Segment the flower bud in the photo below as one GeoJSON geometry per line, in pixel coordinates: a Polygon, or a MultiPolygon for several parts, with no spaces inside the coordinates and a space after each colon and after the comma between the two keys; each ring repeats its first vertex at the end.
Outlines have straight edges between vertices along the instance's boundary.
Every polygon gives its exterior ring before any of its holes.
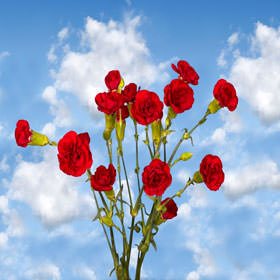
{"type": "Polygon", "coordinates": [[[121,80],[118,86],[117,92],[120,93],[122,92],[122,88],[124,87],[124,81],[122,77],[121,80]]]}
{"type": "Polygon", "coordinates": [[[190,159],[191,158],[193,154],[189,152],[187,152],[183,153],[180,157],[180,160],[186,161],[190,159]]]}
{"type": "Polygon", "coordinates": [[[106,216],[104,216],[100,218],[100,223],[102,224],[103,223],[110,227],[113,226],[113,222],[112,219],[106,216]]]}
{"type": "Polygon", "coordinates": [[[155,121],[151,123],[152,133],[153,142],[157,145],[159,145],[160,140],[161,136],[161,121],[159,120],[157,121],[155,121]]]}

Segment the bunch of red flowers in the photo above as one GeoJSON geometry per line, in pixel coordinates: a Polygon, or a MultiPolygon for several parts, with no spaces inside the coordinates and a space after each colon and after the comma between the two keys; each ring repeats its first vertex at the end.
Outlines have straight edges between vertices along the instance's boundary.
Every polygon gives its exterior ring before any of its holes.
{"type": "MultiPolygon", "coordinates": [[[[123,223],[123,210],[117,210],[117,202],[124,203],[121,197],[122,185],[118,194],[113,193],[117,174],[116,169],[112,161],[112,133],[115,129],[118,146],[117,152],[118,160],[118,174],[120,180],[120,165],[119,158],[122,158],[124,170],[127,177],[124,162],[122,144],[125,134],[126,119],[130,117],[135,125],[136,155],[136,167],[135,171],[138,177],[139,196],[134,204],[130,196],[130,212],[132,217],[131,238],[134,230],[139,232],[139,228],[135,222],[135,218],[141,209],[142,215],[142,220],[138,222],[142,227],[143,239],[138,248],[141,253],[138,261],[141,262],[141,257],[145,255],[150,244],[154,244],[154,238],[147,233],[166,220],[176,217],[178,208],[174,200],[175,197],[179,197],[189,185],[204,182],[210,190],[217,191],[224,181],[224,175],[222,163],[218,156],[209,154],[202,159],[200,167],[188,181],[183,189],[179,190],[171,197],[162,198],[166,190],[172,183],[171,168],[180,160],[184,161],[191,159],[192,153],[184,153],[176,160],[172,162],[175,155],[181,143],[185,140],[191,139],[191,134],[197,127],[205,122],[208,115],[213,114],[223,107],[227,107],[231,112],[237,108],[238,100],[234,86],[230,83],[223,79],[218,80],[214,87],[213,92],[214,99],[209,105],[205,114],[195,127],[189,131],[186,129],[180,140],[174,149],[168,161],[165,152],[168,135],[172,132],[169,129],[177,115],[191,109],[194,102],[194,91],[190,85],[198,85],[199,76],[192,66],[184,60],[180,60],[176,66],[172,64],[172,68],[179,76],[164,87],[164,103],[156,93],[139,87],[134,82],[124,86],[124,82],[118,70],[110,71],[104,78],[108,91],[96,94],[95,100],[98,110],[105,115],[105,129],[103,135],[107,145],[110,163],[107,168],[101,164],[92,175],[90,168],[93,161],[89,145],[90,139],[88,132],[78,134],[74,131],[68,131],[57,143],[59,167],[65,173],[76,177],[82,175],[87,171],[93,193],[97,204],[95,192],[99,193],[103,203],[105,216],[100,215],[102,211],[99,208],[97,217],[101,223],[109,227],[111,232],[113,227],[118,228],[124,235],[124,227],[121,231],[112,220],[114,207],[119,218],[123,223]],[[141,184],[139,178],[138,143],[137,124],[145,126],[146,132],[146,138],[145,143],[148,147],[151,159],[150,163],[143,168],[141,184]],[[143,191],[155,202],[146,223],[143,217],[143,204],[141,204],[141,198],[143,191]],[[164,128],[162,121],[164,105],[169,109],[164,128]],[[149,125],[152,129],[153,151],[150,146],[148,130],[149,125]],[[112,207],[109,208],[102,194],[104,192],[112,207]],[[164,158],[161,158],[161,145],[164,145],[164,158]]],[[[18,120],[15,132],[16,143],[23,148],[29,145],[56,145],[56,143],[49,140],[46,136],[31,130],[26,120],[18,120]]],[[[120,263],[113,251],[114,266],[118,279],[128,279],[128,269],[130,254],[132,240],[130,239],[120,263]]],[[[130,187],[127,179],[127,187],[130,192],[130,187]]],[[[136,274],[140,276],[139,268],[136,274]]]]}

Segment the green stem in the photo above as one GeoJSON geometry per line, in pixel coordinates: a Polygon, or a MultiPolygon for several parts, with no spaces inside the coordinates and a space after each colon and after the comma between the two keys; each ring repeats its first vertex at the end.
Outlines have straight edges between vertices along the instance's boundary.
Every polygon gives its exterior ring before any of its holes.
{"type": "Polygon", "coordinates": [[[211,111],[207,110],[202,119],[186,134],[188,134],[188,138],[185,138],[185,133],[184,133],[175,147],[168,161],[168,165],[170,165],[176,153],[182,142],[186,139],[190,138],[190,136],[195,129],[199,126],[206,121],[206,117],[211,113],[209,112],[211,111]]]}
{"type": "MultiPolygon", "coordinates": [[[[119,270],[120,270],[119,267],[118,255],[117,254],[115,245],[113,235],[112,229],[110,226],[110,232],[112,243],[112,244],[110,243],[109,238],[107,234],[106,230],[103,224],[101,224],[106,237],[107,242],[112,256],[116,273],[118,279],[122,279],[120,278],[121,276],[119,270]]],[[[93,188],[91,188],[94,196],[95,201],[98,211],[99,212],[100,212],[100,208],[98,202],[95,192],[93,188]]],[[[90,169],[87,169],[87,174],[89,178],[91,177],[91,173],[90,169]]]]}
{"type": "Polygon", "coordinates": [[[150,144],[148,132],[148,125],[146,125],[145,128],[146,140],[144,141],[148,148],[150,155],[151,159],[153,159],[153,155],[152,150],[150,144]]]}

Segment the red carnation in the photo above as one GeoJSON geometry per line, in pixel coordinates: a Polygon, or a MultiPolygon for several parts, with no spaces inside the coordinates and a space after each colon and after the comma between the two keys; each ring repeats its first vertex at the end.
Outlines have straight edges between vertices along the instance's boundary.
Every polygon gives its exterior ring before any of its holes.
{"type": "Polygon", "coordinates": [[[58,154],[59,166],[62,171],[67,174],[77,177],[82,175],[85,171],[91,167],[92,163],[92,155],[90,151],[89,145],[90,139],[88,133],[84,133],[78,134],[74,131],[70,131],[64,135],[62,139],[58,143],[58,154]]]}
{"type": "Polygon", "coordinates": [[[177,64],[177,68],[173,63],[171,66],[173,70],[179,74],[179,79],[182,79],[184,82],[196,85],[198,84],[199,76],[196,72],[193,67],[189,65],[189,63],[183,60],[180,60],[177,64]]]}
{"type": "MultiPolygon", "coordinates": [[[[178,207],[177,206],[173,199],[172,199],[164,206],[167,208],[166,212],[162,213],[161,214],[162,219],[171,219],[177,216],[178,207]]],[[[161,202],[161,206],[162,205],[169,199],[169,197],[167,198],[161,202]]]]}
{"type": "Polygon", "coordinates": [[[31,142],[31,138],[32,134],[28,121],[24,120],[18,120],[17,125],[16,123],[15,136],[16,142],[18,146],[25,147],[31,142]]]}
{"type": "Polygon", "coordinates": [[[171,107],[176,114],[181,113],[191,108],[194,101],[193,95],[193,91],[191,87],[180,79],[176,79],[172,80],[164,89],[164,102],[166,106],[171,106],[171,107]]]}
{"type": "Polygon", "coordinates": [[[95,101],[98,106],[98,110],[108,115],[112,114],[118,110],[122,104],[122,99],[120,94],[116,92],[107,92],[109,93],[104,92],[102,93],[98,93],[95,98],[95,101]]]}
{"type": "Polygon", "coordinates": [[[203,180],[206,185],[210,190],[217,191],[220,187],[224,180],[224,173],[222,169],[222,163],[219,157],[214,155],[208,154],[203,159],[200,164],[200,173],[202,176],[203,180]]]}
{"type": "Polygon", "coordinates": [[[112,190],[112,185],[114,184],[116,176],[116,171],[113,165],[111,164],[109,164],[108,168],[102,165],[97,168],[94,174],[94,175],[91,176],[91,185],[94,190],[101,191],[108,191],[112,190]]]}
{"type": "Polygon", "coordinates": [[[127,85],[126,85],[124,89],[122,94],[124,101],[125,102],[129,103],[133,103],[135,100],[137,92],[137,85],[135,83],[131,83],[127,85]]]}
{"type": "Polygon", "coordinates": [[[154,195],[162,195],[171,183],[172,181],[172,177],[170,173],[170,169],[167,163],[164,162],[159,159],[153,159],[150,164],[144,168],[144,172],[142,174],[142,180],[144,184],[144,190],[146,194],[151,196],[154,195]]]}
{"type": "Polygon", "coordinates": [[[108,73],[105,78],[105,83],[109,91],[116,90],[117,90],[119,85],[121,81],[121,76],[119,71],[117,70],[113,70],[109,72],[108,73]]]}
{"type": "Polygon", "coordinates": [[[147,125],[153,122],[153,121],[161,119],[163,115],[163,104],[160,100],[157,94],[153,92],[145,90],[141,90],[137,93],[135,102],[132,104],[131,111],[132,116],[138,123],[143,125],[147,125]]]}
{"type": "Polygon", "coordinates": [[[224,79],[220,79],[216,84],[214,87],[213,93],[216,100],[218,100],[219,103],[221,107],[227,107],[230,111],[234,111],[236,109],[238,102],[238,98],[236,94],[236,91],[233,85],[225,80],[224,79]]]}

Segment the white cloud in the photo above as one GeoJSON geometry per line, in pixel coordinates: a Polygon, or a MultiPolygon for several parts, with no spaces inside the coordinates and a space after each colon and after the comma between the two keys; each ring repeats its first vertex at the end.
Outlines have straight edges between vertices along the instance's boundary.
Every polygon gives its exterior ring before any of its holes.
{"type": "Polygon", "coordinates": [[[268,125],[280,120],[280,98],[279,94],[280,82],[280,28],[276,29],[277,28],[270,27],[258,22],[256,25],[255,33],[251,41],[251,57],[247,57],[239,55],[235,58],[234,62],[230,70],[230,80],[235,85],[238,95],[247,101],[263,124],[268,125]]]}
{"type": "Polygon", "coordinates": [[[0,52],[0,62],[1,60],[2,59],[5,57],[10,55],[11,54],[7,51],[2,51],[4,52],[0,52]]]}
{"type": "Polygon", "coordinates": [[[52,45],[48,53],[47,52],[47,57],[49,61],[53,63],[53,62],[57,61],[57,56],[55,54],[55,49],[56,49],[54,45],[52,45]]]}
{"type": "Polygon", "coordinates": [[[7,160],[8,158],[5,154],[0,162],[0,171],[5,172],[7,172],[8,171],[10,167],[7,163],[7,160]]]}
{"type": "Polygon", "coordinates": [[[58,38],[60,42],[61,42],[68,37],[69,33],[69,31],[67,27],[63,28],[58,34],[58,38]]]}
{"type": "Polygon", "coordinates": [[[0,232],[0,249],[2,248],[6,248],[8,243],[8,235],[4,232],[0,232]]]}
{"type": "Polygon", "coordinates": [[[276,163],[269,159],[264,160],[254,161],[254,163],[246,165],[235,170],[229,170],[225,171],[225,180],[223,184],[223,188],[225,193],[228,197],[238,197],[247,194],[252,193],[260,189],[280,189],[280,174],[276,163]]]}
{"type": "Polygon", "coordinates": [[[78,179],[65,174],[59,169],[56,149],[50,147],[46,147],[43,152],[43,160],[39,162],[28,162],[23,160],[19,161],[15,169],[14,173],[10,182],[6,182],[9,188],[9,198],[21,201],[29,205],[35,214],[40,220],[45,227],[53,227],[83,217],[89,218],[94,216],[94,203],[90,195],[81,195],[78,191],[78,179]]]}
{"type": "Polygon", "coordinates": [[[178,218],[187,219],[189,219],[191,214],[191,208],[189,204],[188,203],[184,203],[180,205],[178,211],[177,216],[178,214],[178,218]]]}
{"type": "Polygon", "coordinates": [[[50,111],[53,116],[55,116],[53,123],[49,123],[43,128],[44,132],[46,130],[50,132],[51,133],[55,133],[55,130],[56,126],[61,127],[67,127],[71,125],[72,124],[72,120],[70,112],[65,103],[62,99],[58,99],[56,94],[56,90],[53,86],[50,86],[46,87],[42,94],[42,98],[48,103],[50,104],[50,111]]]}
{"type": "Polygon", "coordinates": [[[25,275],[28,279],[37,280],[47,280],[51,278],[53,280],[59,280],[61,279],[61,275],[59,267],[51,263],[46,263],[46,264],[39,266],[35,268],[32,268],[27,271],[26,271],[25,275]]]}
{"type": "Polygon", "coordinates": [[[239,34],[240,33],[236,32],[231,35],[230,36],[227,41],[229,46],[229,48],[231,48],[236,44],[239,42],[239,34]]]}
{"type": "Polygon", "coordinates": [[[191,271],[193,272],[190,272],[187,276],[186,280],[199,280],[200,279],[200,275],[195,271],[191,271]]]}
{"type": "Polygon", "coordinates": [[[244,126],[243,122],[239,113],[235,111],[231,112],[227,110],[222,109],[219,113],[219,117],[223,120],[224,124],[222,127],[216,128],[211,136],[203,140],[200,144],[202,146],[215,144],[216,145],[224,145],[226,144],[228,146],[230,142],[228,135],[232,133],[238,133],[242,131],[244,127],[244,126]]]}
{"type": "Polygon", "coordinates": [[[187,276],[187,280],[194,279],[200,279],[199,276],[212,276],[216,274],[217,270],[214,258],[211,254],[207,248],[201,248],[199,242],[195,242],[191,240],[187,242],[187,247],[194,252],[194,259],[198,266],[196,270],[197,271],[192,271],[192,275],[188,274],[187,276]],[[198,277],[196,278],[190,278],[192,277],[198,277]]]}
{"type": "MultiPolygon", "coordinates": [[[[227,47],[221,50],[219,57],[217,59],[217,64],[220,68],[224,68],[227,67],[228,63],[226,59],[226,57],[232,49],[234,45],[236,45],[239,41],[239,34],[240,33],[236,32],[232,34],[231,34],[228,39],[227,42],[227,47]]],[[[234,50],[234,58],[237,54],[238,56],[238,50],[234,50]]]]}
{"type": "Polygon", "coordinates": [[[225,57],[226,51],[224,50],[222,50],[217,60],[217,62],[218,66],[222,68],[226,66],[227,64],[227,60],[226,62],[225,57]]]}
{"type": "Polygon", "coordinates": [[[62,59],[61,65],[57,71],[53,73],[55,78],[55,88],[59,90],[70,92],[76,95],[92,114],[98,116],[102,116],[97,111],[94,98],[97,93],[106,90],[104,82],[104,78],[108,71],[115,69],[119,69],[126,83],[135,82],[144,88],[157,81],[162,81],[168,78],[168,74],[164,71],[162,63],[158,65],[153,64],[149,51],[141,34],[137,29],[141,21],[141,17],[137,16],[133,18],[127,16],[122,23],[111,20],[107,23],[100,22],[90,17],[86,19],[85,29],[82,32],[81,48],[88,51],[78,52],[74,52],[69,48],[62,59]]]}
{"type": "Polygon", "coordinates": [[[85,280],[97,280],[96,275],[94,271],[92,269],[85,265],[80,265],[75,267],[72,269],[74,277],[80,277],[85,280]]]}

